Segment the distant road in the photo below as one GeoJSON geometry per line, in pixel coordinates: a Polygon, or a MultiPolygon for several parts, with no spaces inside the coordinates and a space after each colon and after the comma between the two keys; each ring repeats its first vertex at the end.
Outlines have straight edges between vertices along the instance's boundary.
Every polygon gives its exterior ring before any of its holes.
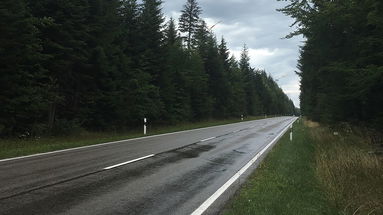
{"type": "MultiPolygon", "coordinates": [[[[281,133],[283,129],[296,119],[291,117],[274,118],[226,125],[137,139],[42,155],[12,160],[6,160],[0,161],[0,214],[71,214],[75,215],[84,214],[178,214],[190,214],[199,207],[258,153],[281,133]]],[[[214,207],[219,207],[213,205],[209,211],[214,211],[214,207]]]]}

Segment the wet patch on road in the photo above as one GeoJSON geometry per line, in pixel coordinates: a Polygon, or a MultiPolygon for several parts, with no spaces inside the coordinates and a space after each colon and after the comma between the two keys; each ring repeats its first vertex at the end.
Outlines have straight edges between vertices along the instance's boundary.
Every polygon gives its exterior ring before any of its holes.
{"type": "Polygon", "coordinates": [[[210,186],[227,171],[226,167],[230,167],[235,161],[241,155],[233,151],[231,151],[211,160],[207,160],[207,162],[195,169],[179,176],[175,178],[169,178],[169,182],[153,190],[146,196],[134,201],[128,201],[127,203],[131,208],[135,208],[133,213],[131,210],[129,214],[177,214],[177,210],[180,208],[196,195],[200,193],[205,188],[210,186]]]}
{"type": "Polygon", "coordinates": [[[172,163],[180,162],[186,159],[198,158],[203,153],[207,152],[217,147],[214,145],[205,145],[193,144],[174,150],[159,154],[151,158],[132,164],[106,171],[99,171],[57,183],[47,186],[30,190],[0,201],[2,214],[32,214],[27,212],[38,208],[39,214],[56,214],[64,211],[68,208],[55,203],[64,201],[66,205],[74,204],[86,200],[91,195],[98,195],[117,187],[122,186],[138,178],[147,177],[154,174],[160,169],[172,163]],[[19,208],[18,202],[23,202],[23,208],[19,208]],[[82,194],[80,197],[76,194],[82,194]],[[109,183],[113,180],[113,184],[109,183]],[[50,195],[55,192],[55,195],[50,195]]]}
{"type": "MultiPolygon", "coordinates": [[[[213,145],[204,145],[195,144],[188,146],[187,146],[170,152],[174,152],[180,154],[181,157],[186,158],[196,158],[200,156],[200,154],[211,150],[215,148],[217,146],[213,145]]],[[[164,153],[165,155],[168,153],[164,153]]],[[[161,155],[160,153],[159,155],[161,155]]]]}
{"type": "MultiPolygon", "coordinates": [[[[1,214],[50,214],[67,213],[74,206],[90,206],[101,207],[94,203],[102,199],[106,199],[105,208],[109,208],[108,214],[174,214],[173,212],[184,205],[191,199],[202,192],[207,187],[212,186],[219,181],[225,179],[224,175],[234,171],[254,149],[249,141],[258,137],[259,131],[247,134],[231,135],[235,138],[230,141],[230,146],[226,142],[230,135],[224,135],[211,141],[191,144],[174,150],[158,154],[153,157],[131,164],[119,167],[112,170],[99,172],[70,180],[21,195],[0,202],[1,214]],[[155,182],[156,178],[164,182],[158,184],[154,183],[150,188],[136,186],[142,180],[155,182]],[[114,197],[117,205],[111,202],[111,196],[114,197]],[[165,177],[158,177],[158,175],[165,175],[165,177]]],[[[270,125],[267,129],[276,127],[279,125],[270,125]]],[[[90,211],[84,211],[85,214],[90,211]]]]}

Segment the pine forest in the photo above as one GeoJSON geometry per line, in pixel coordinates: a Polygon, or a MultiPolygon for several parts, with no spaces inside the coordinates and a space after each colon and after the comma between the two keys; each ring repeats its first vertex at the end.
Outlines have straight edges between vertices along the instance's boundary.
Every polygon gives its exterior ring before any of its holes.
{"type": "MultiPolygon", "coordinates": [[[[162,11],[162,0],[1,0],[0,5],[0,136],[11,136],[23,134],[34,135],[50,135],[65,134],[73,129],[78,128],[94,131],[116,130],[124,128],[132,128],[141,125],[144,117],[148,118],[150,122],[163,125],[212,119],[240,118],[241,115],[247,116],[295,114],[297,110],[292,102],[267,72],[251,67],[248,49],[244,46],[240,59],[234,58],[230,53],[224,38],[217,38],[212,30],[201,17],[203,10],[196,0],[187,0],[180,10],[182,15],[178,18],[165,18],[162,11]]],[[[362,59],[363,63],[374,59],[362,59]]],[[[338,66],[345,65],[339,61],[338,66]]]]}

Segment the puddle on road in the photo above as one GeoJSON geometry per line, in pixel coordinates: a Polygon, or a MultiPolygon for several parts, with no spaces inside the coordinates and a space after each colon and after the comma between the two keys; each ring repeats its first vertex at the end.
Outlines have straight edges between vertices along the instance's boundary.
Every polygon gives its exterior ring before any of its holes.
{"type": "MultiPolygon", "coordinates": [[[[68,205],[76,205],[82,202],[87,202],[95,196],[102,196],[106,193],[111,192],[119,193],[121,188],[128,186],[143,177],[150,177],[156,174],[168,165],[199,157],[204,153],[208,152],[216,148],[219,141],[206,144],[193,144],[174,150],[162,153],[155,156],[130,165],[122,166],[111,171],[104,171],[99,173],[35,191],[6,201],[7,207],[5,214],[16,214],[28,211],[38,210],[41,214],[51,212],[58,213],[67,211],[68,205]],[[29,202],[21,208],[15,202],[29,202]],[[73,199],[73,193],[82,194],[73,199]],[[39,205],[47,206],[43,208],[35,208],[39,205]],[[62,202],[62,205],[57,205],[56,202],[62,202]]],[[[175,204],[165,205],[160,206],[158,209],[169,212],[175,206],[184,204],[188,198],[199,193],[202,186],[207,186],[223,173],[227,171],[228,166],[235,164],[236,160],[245,154],[239,147],[238,149],[219,154],[219,155],[208,160],[204,159],[207,162],[199,164],[200,166],[176,178],[170,178],[168,183],[154,190],[143,199],[139,199],[131,202],[125,198],[127,205],[132,206],[137,206],[149,200],[149,206],[157,205],[159,199],[169,197],[169,193],[179,197],[173,199],[175,204]],[[166,194],[162,190],[167,190],[166,194]]],[[[137,207],[136,213],[140,214],[146,211],[141,207],[137,207]]]]}
{"type": "Polygon", "coordinates": [[[245,152],[237,150],[233,150],[233,151],[238,153],[241,154],[246,154],[248,152],[245,152]]]}
{"type": "Polygon", "coordinates": [[[181,157],[186,158],[195,158],[199,157],[201,153],[207,152],[215,148],[217,146],[211,145],[202,145],[194,144],[183,148],[172,151],[172,152],[179,153],[181,157]]]}
{"type": "Polygon", "coordinates": [[[91,175],[40,189],[2,201],[1,204],[5,203],[4,214],[24,214],[28,211],[38,210],[40,214],[59,213],[67,211],[67,205],[74,205],[87,200],[93,196],[98,196],[116,189],[123,187],[139,178],[150,176],[157,173],[162,168],[171,163],[176,163],[186,159],[197,158],[203,153],[213,149],[217,146],[211,145],[205,145],[193,144],[171,151],[162,153],[150,158],[128,165],[122,166],[111,171],[104,171],[91,175]],[[22,208],[16,202],[27,202],[22,208]],[[82,194],[73,198],[73,193],[82,194]],[[62,202],[62,205],[57,205],[56,202],[62,202]],[[46,205],[42,208],[38,208],[39,205],[46,205]]]}

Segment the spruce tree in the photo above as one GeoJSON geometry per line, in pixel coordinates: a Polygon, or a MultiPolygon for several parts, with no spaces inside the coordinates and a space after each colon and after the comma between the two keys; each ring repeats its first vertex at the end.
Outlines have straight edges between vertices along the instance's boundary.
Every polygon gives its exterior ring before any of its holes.
{"type": "Polygon", "coordinates": [[[219,118],[224,118],[228,116],[227,107],[228,103],[227,99],[228,99],[227,95],[229,94],[229,84],[224,69],[224,65],[219,54],[219,50],[215,36],[209,34],[206,46],[207,50],[206,55],[204,60],[205,70],[209,77],[209,92],[212,96],[214,100],[214,117],[219,118]]]}
{"type": "Polygon", "coordinates": [[[161,9],[162,0],[144,0],[140,8],[139,25],[139,38],[138,55],[139,55],[137,67],[133,73],[134,73],[129,85],[133,88],[131,93],[134,99],[131,101],[136,101],[132,104],[138,109],[132,111],[137,113],[140,118],[145,117],[149,117],[153,119],[159,119],[164,110],[162,102],[160,98],[160,91],[159,87],[160,74],[164,67],[164,61],[163,36],[162,27],[164,19],[161,9]]]}
{"type": "Polygon", "coordinates": [[[83,110],[86,94],[89,90],[88,87],[92,81],[92,77],[86,72],[89,66],[87,61],[90,56],[87,43],[89,36],[89,29],[87,25],[87,20],[89,12],[88,0],[69,0],[64,4],[58,1],[42,0],[30,1],[30,4],[33,15],[40,19],[43,23],[39,27],[41,32],[40,36],[43,44],[43,54],[49,56],[49,60],[44,64],[49,73],[50,84],[54,90],[51,102],[51,107],[49,113],[50,124],[49,127],[53,127],[53,122],[57,121],[57,127],[74,127],[74,124],[82,124],[78,122],[84,121],[84,116],[85,108],[83,110]]]}
{"type": "Polygon", "coordinates": [[[383,103],[383,99],[380,95],[383,91],[381,82],[382,72],[382,52],[383,48],[382,31],[383,16],[381,12],[383,4],[379,0],[363,1],[313,1],[289,0],[290,4],[279,10],[294,19],[298,30],[288,36],[303,35],[307,40],[302,48],[299,63],[301,82],[301,105],[303,114],[314,120],[330,123],[334,123],[339,121],[372,123],[376,126],[381,126],[383,121],[383,113],[380,108],[383,103]]]}
{"type": "Polygon", "coordinates": [[[223,64],[226,73],[227,72],[228,72],[230,68],[230,54],[229,50],[227,46],[227,44],[224,38],[222,36],[221,42],[218,48],[219,50],[219,55],[223,64]]]}
{"type": "Polygon", "coordinates": [[[260,105],[259,97],[256,91],[255,86],[255,71],[250,65],[250,57],[248,52],[248,48],[245,44],[243,50],[241,54],[241,58],[239,64],[241,72],[243,76],[244,83],[244,87],[246,94],[246,103],[247,101],[246,110],[246,114],[251,115],[256,115],[260,114],[261,110],[260,109],[260,105]]]}
{"type": "Polygon", "coordinates": [[[87,64],[88,69],[83,71],[88,77],[90,81],[88,85],[88,91],[84,93],[84,101],[83,107],[86,111],[84,113],[84,125],[89,128],[98,129],[102,129],[106,128],[112,123],[119,118],[116,112],[116,102],[115,98],[118,90],[118,82],[116,81],[119,77],[118,71],[119,63],[118,55],[120,47],[114,43],[120,34],[120,16],[117,10],[121,7],[121,3],[117,0],[97,0],[89,2],[89,16],[87,20],[87,24],[89,31],[89,38],[87,42],[89,53],[87,64]]]}
{"type": "MultiPolygon", "coordinates": [[[[213,33],[200,18],[201,9],[195,0],[190,0],[185,4],[179,27],[186,36],[187,48],[183,47],[183,41],[172,18],[165,28],[164,19],[161,9],[162,0],[68,0],[64,1],[42,0],[3,0],[0,4],[0,70],[0,135],[39,134],[43,133],[65,135],[81,127],[92,130],[102,130],[128,128],[141,126],[143,117],[149,118],[151,122],[168,124],[180,121],[203,120],[213,118],[239,117],[243,113],[258,114],[263,106],[256,102],[262,101],[270,103],[268,112],[285,113],[294,109],[291,102],[271,77],[250,67],[248,55],[245,51],[239,64],[231,55],[223,38],[219,45],[213,33]]],[[[348,85],[349,89],[354,89],[359,92],[351,95],[359,98],[357,104],[365,111],[378,112],[363,103],[372,104],[372,100],[381,101],[359,88],[368,86],[369,91],[380,90],[379,83],[374,81],[379,75],[379,54],[364,58],[354,51],[352,55],[359,55],[357,62],[363,66],[373,64],[367,70],[364,66],[368,78],[361,83],[348,85]]],[[[314,79],[330,88],[334,86],[332,82],[326,83],[323,78],[316,75],[320,65],[315,63],[315,58],[326,56],[326,51],[312,52],[308,47],[303,54],[302,69],[313,71],[302,74],[304,82],[311,83],[314,79]]],[[[361,53],[374,53],[375,41],[379,40],[379,28],[368,29],[359,18],[357,23],[352,23],[354,28],[360,27],[373,36],[360,41],[360,45],[365,47],[361,53]]],[[[370,24],[378,26],[380,16],[376,7],[370,14],[370,24]]],[[[311,38],[307,43],[315,47],[318,41],[311,38]]],[[[332,37],[325,37],[327,47],[334,48],[329,42],[332,37]]],[[[336,43],[341,42],[345,37],[333,37],[336,43]]],[[[304,98],[308,98],[308,88],[306,83],[304,98]]],[[[363,35],[359,35],[351,41],[363,38],[363,35]]],[[[336,55],[345,50],[335,50],[336,55]]],[[[333,32],[341,33],[342,27],[333,32]]],[[[314,33],[329,33],[319,30],[314,33]]],[[[323,24],[329,20],[322,18],[323,24]]],[[[318,104],[323,102],[315,98],[318,104]]],[[[313,92],[319,87],[312,87],[313,92]]],[[[330,61],[329,57],[323,59],[330,61]]]]}
{"type": "Polygon", "coordinates": [[[138,59],[140,48],[140,9],[137,0],[124,0],[120,9],[121,21],[121,33],[119,38],[117,42],[125,55],[132,59],[132,60],[136,66],[138,63],[138,59]]]}
{"type": "Polygon", "coordinates": [[[164,34],[165,42],[164,40],[165,48],[165,55],[166,63],[164,69],[160,72],[159,81],[159,85],[161,98],[165,106],[165,113],[163,117],[164,119],[173,122],[179,117],[175,113],[176,98],[175,94],[178,89],[176,89],[175,77],[177,73],[182,72],[182,59],[183,51],[181,48],[180,39],[177,32],[173,18],[171,18],[166,27],[164,34]]]}
{"type": "Polygon", "coordinates": [[[45,120],[47,109],[47,97],[44,88],[46,81],[46,71],[42,66],[45,56],[41,54],[41,42],[38,37],[39,32],[36,27],[37,21],[28,11],[26,3],[22,0],[5,0],[0,2],[0,32],[0,98],[0,135],[24,134],[26,133],[31,134],[42,128],[42,120],[45,120]]]}
{"type": "Polygon", "coordinates": [[[199,54],[193,51],[187,63],[187,75],[190,80],[190,84],[189,89],[192,111],[193,111],[192,119],[196,120],[200,120],[210,118],[212,114],[213,110],[213,99],[209,93],[209,76],[205,71],[204,64],[203,60],[199,54]]]}
{"type": "Polygon", "coordinates": [[[163,66],[163,34],[162,30],[164,19],[161,9],[162,0],[144,0],[141,9],[139,30],[140,36],[140,61],[139,63],[142,70],[147,72],[153,77],[153,82],[156,86],[158,84],[159,74],[163,66]]]}
{"type": "Polygon", "coordinates": [[[188,50],[191,50],[194,44],[194,37],[193,37],[199,27],[200,17],[202,10],[198,4],[197,0],[187,0],[186,4],[184,6],[183,10],[181,11],[181,15],[179,21],[179,28],[181,32],[186,34],[186,38],[185,38],[188,50]]]}
{"type": "Polygon", "coordinates": [[[244,79],[238,64],[234,56],[231,56],[229,60],[230,69],[229,70],[229,77],[230,83],[232,90],[233,98],[228,108],[233,117],[239,117],[246,112],[246,98],[244,88],[244,79]]]}
{"type": "Polygon", "coordinates": [[[204,20],[200,20],[199,23],[198,27],[195,34],[193,36],[193,42],[195,47],[195,51],[199,53],[200,56],[204,59],[208,58],[207,57],[208,47],[208,42],[210,34],[210,33],[208,30],[206,22],[204,20]]]}

